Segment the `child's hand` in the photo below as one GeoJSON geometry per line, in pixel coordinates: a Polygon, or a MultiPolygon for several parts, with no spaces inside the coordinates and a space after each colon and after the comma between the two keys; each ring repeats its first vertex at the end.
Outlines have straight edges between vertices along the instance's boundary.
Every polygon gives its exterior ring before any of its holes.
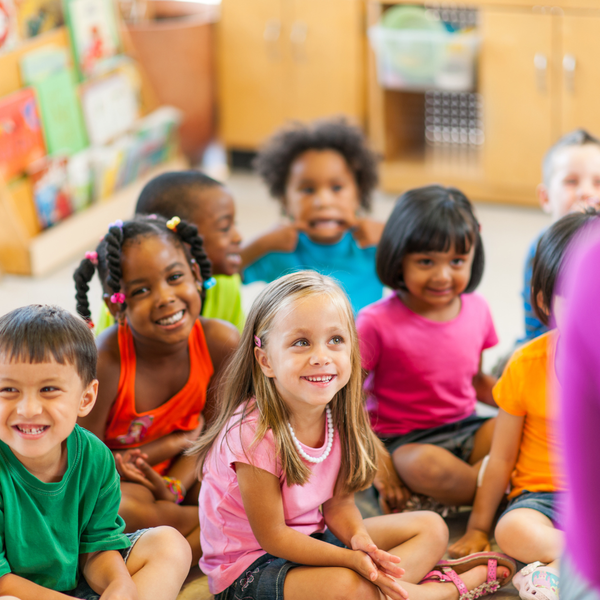
{"type": "Polygon", "coordinates": [[[360,247],[364,248],[378,245],[384,228],[384,223],[365,218],[358,218],[353,227],[353,236],[360,247]]]}
{"type": "Polygon", "coordinates": [[[123,578],[122,580],[113,581],[105,590],[100,597],[100,600],[138,600],[138,593],[136,585],[131,578],[127,579],[123,578]]]}
{"type": "Polygon", "coordinates": [[[401,481],[394,467],[390,456],[389,465],[386,458],[386,468],[380,468],[373,482],[373,485],[379,494],[379,502],[381,510],[384,514],[388,514],[402,511],[410,497],[411,493],[401,481]]]}
{"type": "Polygon", "coordinates": [[[146,461],[139,457],[135,463],[129,462],[124,462],[120,454],[115,457],[117,469],[123,481],[135,483],[142,485],[151,491],[155,499],[175,502],[176,498],[174,494],[169,490],[164,479],[150,467],[146,461]]]}
{"type": "Polygon", "coordinates": [[[114,456],[116,461],[116,456],[120,457],[124,463],[131,463],[135,464],[138,458],[142,458],[142,459],[147,461],[148,455],[144,453],[138,448],[130,449],[123,452],[120,452],[114,456]]]}
{"type": "Polygon", "coordinates": [[[460,539],[449,547],[448,552],[452,558],[459,558],[478,552],[486,552],[491,550],[491,548],[488,536],[485,532],[475,529],[467,530],[467,531],[460,539]]]}
{"type": "Polygon", "coordinates": [[[359,533],[351,538],[351,548],[356,551],[354,570],[377,586],[385,596],[397,600],[403,600],[408,598],[408,593],[399,584],[396,580],[404,575],[404,570],[399,565],[401,559],[378,548],[366,533],[359,533]]]}

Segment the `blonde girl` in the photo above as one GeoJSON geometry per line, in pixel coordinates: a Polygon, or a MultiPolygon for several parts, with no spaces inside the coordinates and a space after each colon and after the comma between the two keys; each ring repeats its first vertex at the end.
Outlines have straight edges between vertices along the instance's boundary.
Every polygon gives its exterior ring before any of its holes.
{"type": "MultiPolygon", "coordinates": [[[[354,493],[368,486],[375,476],[378,441],[371,431],[363,403],[360,358],[351,307],[345,295],[332,280],[315,272],[301,271],[272,282],[257,299],[247,320],[241,343],[224,375],[224,384],[220,392],[220,412],[209,429],[195,444],[191,452],[198,455],[198,467],[202,480],[199,503],[203,555],[200,565],[217,600],[250,599],[318,600],[399,598],[454,600],[485,583],[486,568],[476,561],[462,570],[462,581],[452,569],[431,570],[444,553],[448,532],[440,516],[426,512],[381,516],[363,521],[354,503],[354,493]],[[454,575],[455,585],[440,585],[438,581],[450,581],[454,575]]],[[[506,580],[507,569],[499,567],[498,576],[506,580]]]]}

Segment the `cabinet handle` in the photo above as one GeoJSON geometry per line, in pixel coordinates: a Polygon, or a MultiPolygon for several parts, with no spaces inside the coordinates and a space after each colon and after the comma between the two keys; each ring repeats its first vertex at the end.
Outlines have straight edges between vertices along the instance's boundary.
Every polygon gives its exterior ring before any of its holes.
{"type": "Polygon", "coordinates": [[[576,60],[575,56],[571,54],[565,54],[562,62],[564,74],[565,88],[571,93],[575,92],[574,80],[575,78],[576,60]]]}
{"type": "Polygon", "coordinates": [[[277,19],[270,19],[265,23],[265,27],[263,33],[263,38],[267,46],[267,52],[271,59],[278,60],[280,57],[278,42],[280,37],[281,29],[281,22],[277,19]]]}
{"type": "Polygon", "coordinates": [[[301,21],[295,21],[292,26],[290,34],[290,41],[292,45],[292,49],[294,60],[297,62],[305,61],[307,57],[306,54],[306,43],[308,35],[308,28],[307,24],[301,21]]]}
{"type": "Polygon", "coordinates": [[[536,80],[538,91],[543,92],[547,91],[546,79],[547,69],[547,60],[546,56],[542,53],[536,53],[534,57],[534,65],[536,72],[536,80]]]}

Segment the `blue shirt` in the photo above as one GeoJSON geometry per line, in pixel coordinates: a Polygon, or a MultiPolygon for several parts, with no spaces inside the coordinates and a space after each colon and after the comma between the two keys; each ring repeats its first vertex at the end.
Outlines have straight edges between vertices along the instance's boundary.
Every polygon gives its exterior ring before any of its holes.
{"type": "Polygon", "coordinates": [[[537,317],[533,309],[531,302],[531,288],[532,270],[533,262],[539,241],[546,230],[546,228],[535,237],[530,246],[526,257],[524,273],[524,286],[522,294],[524,308],[525,326],[525,337],[518,341],[522,343],[528,342],[549,331],[549,328],[542,323],[537,317]]]}
{"type": "Polygon", "coordinates": [[[314,270],[320,273],[335,278],[346,292],[356,313],[364,307],[380,299],[383,294],[383,285],[377,277],[375,266],[376,245],[365,248],[360,248],[349,230],[336,244],[323,244],[312,241],[304,232],[299,232],[297,248],[292,253],[278,252],[267,254],[246,268],[243,275],[245,283],[260,281],[270,282],[285,274],[301,270],[314,270]]]}

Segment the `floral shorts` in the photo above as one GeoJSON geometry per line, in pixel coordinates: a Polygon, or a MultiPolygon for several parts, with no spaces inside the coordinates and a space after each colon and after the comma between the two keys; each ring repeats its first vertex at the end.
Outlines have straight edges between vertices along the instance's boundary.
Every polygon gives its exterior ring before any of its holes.
{"type": "MultiPolygon", "coordinates": [[[[302,565],[268,554],[264,554],[248,567],[236,581],[222,592],[215,595],[215,600],[284,600],[283,590],[285,578],[289,570],[302,565]]],[[[327,529],[324,533],[315,533],[310,536],[339,547],[347,547],[327,529]]]]}
{"type": "MultiPolygon", "coordinates": [[[[99,600],[100,596],[92,590],[85,579],[82,575],[76,588],[67,592],[63,592],[67,595],[84,600],[99,600]]],[[[120,551],[126,563],[135,544],[149,529],[142,529],[132,533],[126,534],[132,544],[127,548],[120,550],[120,551]]]]}

